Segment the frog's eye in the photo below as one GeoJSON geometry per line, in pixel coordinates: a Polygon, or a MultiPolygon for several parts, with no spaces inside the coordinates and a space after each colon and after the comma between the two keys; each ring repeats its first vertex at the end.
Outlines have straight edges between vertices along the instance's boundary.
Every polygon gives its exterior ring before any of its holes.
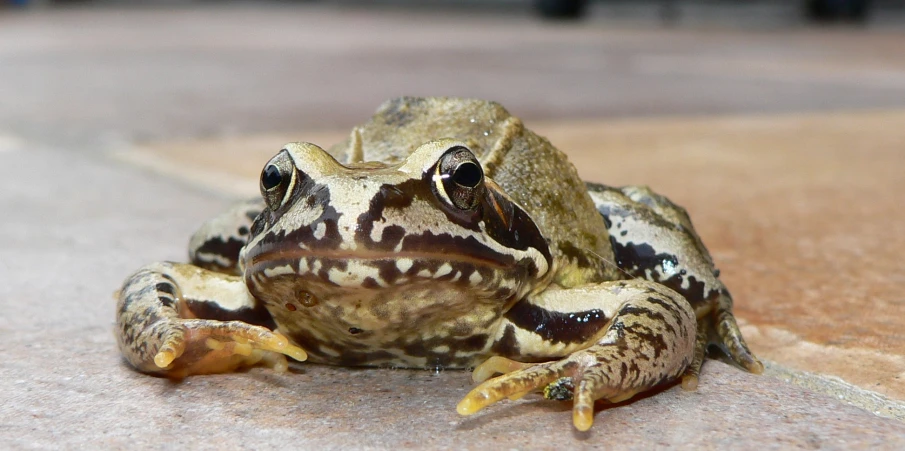
{"type": "Polygon", "coordinates": [[[452,174],[452,181],[463,187],[470,188],[475,188],[481,181],[483,177],[483,173],[480,167],[477,163],[470,161],[464,161],[455,168],[452,174]]]}
{"type": "Polygon", "coordinates": [[[287,153],[283,151],[273,158],[267,164],[262,171],[260,181],[260,187],[261,193],[267,205],[271,211],[277,210],[283,202],[286,195],[293,183],[294,177],[294,167],[287,153]]]}
{"type": "Polygon", "coordinates": [[[278,187],[282,181],[282,176],[279,169],[276,165],[272,164],[268,164],[262,172],[261,181],[261,186],[265,189],[263,190],[269,191],[278,187]]]}
{"type": "Polygon", "coordinates": [[[472,210],[478,205],[483,188],[483,171],[479,162],[470,150],[461,146],[456,146],[448,150],[440,159],[436,167],[435,180],[435,191],[441,199],[463,210],[472,210]]]}

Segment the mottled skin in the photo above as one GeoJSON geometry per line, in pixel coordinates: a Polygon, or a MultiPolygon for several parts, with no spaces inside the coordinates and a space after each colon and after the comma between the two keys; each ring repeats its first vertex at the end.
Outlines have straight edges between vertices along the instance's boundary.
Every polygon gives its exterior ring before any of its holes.
{"type": "Polygon", "coordinates": [[[383,104],[370,122],[354,129],[349,139],[325,151],[310,143],[289,144],[266,165],[261,177],[262,200],[242,204],[203,225],[190,242],[191,264],[156,263],[141,269],[124,283],[117,308],[117,334],[124,357],[140,371],[171,376],[227,371],[263,361],[277,368],[286,368],[285,357],[339,365],[475,368],[474,379],[483,382],[462,400],[457,410],[466,416],[505,397],[513,399],[543,388],[548,398],[574,400],[573,422],[582,431],[592,426],[594,400],[621,401],[663,382],[683,377],[683,387],[694,389],[707,345],[719,345],[736,363],[755,373],[763,368],[746,347],[731,312],[732,300],[684,210],[644,187],[615,188],[584,183],[563,154],[496,103],[450,98],[399,98],[383,104]]]}

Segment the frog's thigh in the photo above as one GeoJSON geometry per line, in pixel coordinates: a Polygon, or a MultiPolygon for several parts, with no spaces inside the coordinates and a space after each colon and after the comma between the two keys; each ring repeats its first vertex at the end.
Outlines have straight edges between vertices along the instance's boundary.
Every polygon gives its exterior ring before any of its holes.
{"type": "Polygon", "coordinates": [[[739,365],[755,373],[762,373],[762,365],[748,348],[733,315],[731,294],[719,278],[719,272],[714,266],[711,256],[695,231],[686,210],[644,186],[629,186],[618,188],[588,183],[588,190],[598,210],[606,220],[615,257],[620,268],[632,275],[664,284],[683,295],[696,310],[699,322],[698,358],[689,370],[686,387],[694,387],[702,361],[705,347],[709,344],[719,345],[739,365]]]}
{"type": "Polygon", "coordinates": [[[601,215],[605,218],[618,267],[633,275],[664,284],[680,293],[698,310],[725,289],[719,278],[709,253],[694,230],[685,210],[645,187],[634,186],[615,188],[588,183],[589,193],[601,215]]]}
{"type": "Polygon", "coordinates": [[[254,364],[263,361],[281,369],[286,366],[282,353],[302,361],[306,357],[304,351],[288,343],[287,338],[272,332],[273,322],[266,310],[250,296],[241,278],[208,271],[192,265],[161,262],[146,266],[128,278],[118,295],[116,333],[120,349],[126,359],[140,371],[178,377],[193,374],[231,371],[237,367],[254,364]]]}
{"type": "MultiPolygon", "coordinates": [[[[585,431],[593,420],[593,402],[599,398],[616,402],[627,399],[660,383],[678,377],[692,361],[695,349],[696,321],[694,312],[686,300],[672,289],[644,280],[636,279],[583,286],[568,289],[551,288],[537,296],[523,301],[507,313],[502,334],[495,347],[504,356],[518,360],[537,361],[566,356],[558,360],[527,367],[498,358],[489,360],[487,364],[506,372],[505,362],[510,364],[511,373],[484,382],[464,398],[457,409],[461,414],[470,414],[505,397],[515,398],[531,391],[543,388],[565,377],[571,378],[574,388],[574,405],[573,416],[576,427],[585,431]]],[[[491,373],[491,369],[479,367],[475,372],[491,373]]]]}
{"type": "Polygon", "coordinates": [[[253,222],[257,216],[264,208],[263,199],[256,199],[237,203],[224,212],[206,221],[192,236],[189,243],[189,259],[195,265],[203,268],[228,274],[238,275],[241,271],[238,264],[239,252],[245,244],[253,222]]]}

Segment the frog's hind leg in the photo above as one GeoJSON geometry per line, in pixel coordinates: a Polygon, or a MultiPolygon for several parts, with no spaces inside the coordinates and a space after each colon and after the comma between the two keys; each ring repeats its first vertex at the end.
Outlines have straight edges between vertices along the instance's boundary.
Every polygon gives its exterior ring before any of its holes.
{"type": "Polygon", "coordinates": [[[241,248],[245,245],[255,219],[266,208],[261,198],[237,203],[224,212],[206,221],[192,236],[189,243],[189,261],[196,266],[210,270],[235,275],[240,275],[242,270],[239,266],[239,255],[241,248]]]}
{"type": "Polygon", "coordinates": [[[273,321],[267,311],[250,296],[241,278],[208,271],[192,265],[171,263],[156,263],[144,267],[128,278],[118,294],[116,332],[120,349],[127,361],[140,371],[180,378],[189,375],[232,371],[240,367],[263,363],[280,370],[288,367],[284,355],[299,360],[306,360],[305,351],[291,344],[283,335],[272,332],[273,321]]]}
{"type": "Polygon", "coordinates": [[[485,381],[462,399],[457,408],[459,414],[468,415],[505,398],[516,399],[530,392],[544,389],[547,397],[560,400],[573,399],[573,423],[578,430],[587,430],[592,425],[594,401],[599,399],[620,402],[663,382],[677,379],[692,362],[695,348],[696,324],[694,311],[678,293],[661,285],[640,279],[633,279],[567,288],[551,287],[534,297],[519,302],[505,315],[501,334],[492,348],[502,356],[491,358],[475,370],[474,377],[478,380],[499,372],[508,374],[485,381]],[[547,362],[532,365],[514,361],[510,357],[522,360],[547,362]]]}
{"type": "Polygon", "coordinates": [[[728,290],[719,279],[719,271],[715,268],[710,254],[697,234],[685,209],[673,203],[667,198],[643,186],[630,186],[618,188],[588,183],[588,190],[608,228],[617,266],[632,276],[639,277],[668,286],[683,295],[695,309],[698,319],[698,336],[695,357],[684,378],[683,387],[691,389],[697,387],[697,379],[708,345],[716,345],[723,349],[734,362],[753,373],[762,373],[763,366],[748,348],[732,313],[732,298],[728,290]]]}

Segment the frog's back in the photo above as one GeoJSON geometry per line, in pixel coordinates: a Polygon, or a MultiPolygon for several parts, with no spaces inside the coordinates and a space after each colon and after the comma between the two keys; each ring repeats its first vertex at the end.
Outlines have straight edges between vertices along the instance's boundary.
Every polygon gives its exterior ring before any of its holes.
{"type": "Polygon", "coordinates": [[[424,143],[433,139],[450,138],[465,142],[479,158],[491,148],[500,137],[500,125],[511,116],[501,105],[486,100],[439,97],[422,98],[414,97],[399,97],[383,103],[368,122],[356,128],[349,139],[332,147],[328,152],[343,163],[354,162],[357,157],[367,161],[377,161],[389,164],[394,164],[404,159],[424,143]],[[355,156],[355,139],[360,139],[362,156],[355,156]]]}
{"type": "MultiPolygon", "coordinates": [[[[586,186],[566,156],[543,138],[524,128],[519,120],[497,103],[484,100],[443,97],[420,98],[400,97],[383,103],[368,122],[356,128],[347,140],[331,148],[328,152],[343,164],[373,161],[394,164],[403,160],[425,142],[442,138],[450,138],[464,142],[481,161],[486,174],[529,213],[548,239],[554,255],[571,259],[587,252],[611,259],[612,254],[605,225],[587,192],[586,186]]],[[[612,277],[601,262],[585,262],[590,271],[612,277]]]]}

